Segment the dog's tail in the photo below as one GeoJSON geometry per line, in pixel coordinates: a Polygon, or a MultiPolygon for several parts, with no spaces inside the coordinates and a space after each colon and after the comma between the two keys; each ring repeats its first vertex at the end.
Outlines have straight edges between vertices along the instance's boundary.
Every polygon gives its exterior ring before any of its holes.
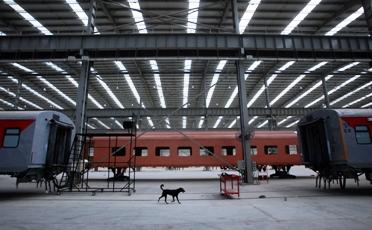
{"type": "Polygon", "coordinates": [[[163,190],[164,184],[161,184],[160,186],[161,190],[163,190]]]}

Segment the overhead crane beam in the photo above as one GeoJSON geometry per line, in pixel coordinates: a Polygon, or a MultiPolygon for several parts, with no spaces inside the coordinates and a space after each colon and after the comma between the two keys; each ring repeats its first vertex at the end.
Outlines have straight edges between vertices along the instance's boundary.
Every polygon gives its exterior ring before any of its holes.
{"type": "MultiPolygon", "coordinates": [[[[173,116],[203,116],[207,114],[210,116],[230,116],[235,117],[240,115],[239,108],[174,108],[136,108],[116,109],[104,108],[106,109],[86,109],[86,117],[107,118],[114,117],[126,117],[134,115],[142,117],[150,117],[169,116],[170,114],[173,116]]],[[[274,116],[302,116],[319,109],[313,108],[248,108],[248,116],[261,116],[268,117],[272,114],[274,116]]],[[[61,111],[68,115],[72,115],[74,111],[72,110],[65,110],[61,111]]]]}
{"type": "Polygon", "coordinates": [[[231,59],[235,60],[250,59],[273,60],[313,60],[368,61],[372,60],[372,41],[371,37],[347,36],[325,36],[303,35],[290,35],[250,34],[246,35],[230,34],[103,34],[99,35],[58,35],[46,36],[42,35],[32,36],[0,36],[0,61],[4,62],[15,61],[58,60],[83,60],[89,56],[89,60],[96,60],[137,59],[141,60],[154,59],[231,59]],[[82,47],[86,53],[87,57],[79,55],[82,47]],[[245,55],[240,54],[242,47],[245,55]]]}

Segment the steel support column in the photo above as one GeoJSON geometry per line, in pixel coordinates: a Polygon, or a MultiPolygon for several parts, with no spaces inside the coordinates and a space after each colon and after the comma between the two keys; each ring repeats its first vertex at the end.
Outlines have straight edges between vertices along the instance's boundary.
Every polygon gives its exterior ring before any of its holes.
{"type": "Polygon", "coordinates": [[[364,10],[364,14],[368,28],[370,36],[371,34],[372,36],[372,0],[361,0],[364,10]]]}
{"type": "Polygon", "coordinates": [[[326,82],[324,75],[321,79],[322,81],[322,86],[324,98],[324,103],[327,109],[328,108],[330,107],[330,105],[328,93],[326,82]]]}
{"type": "Polygon", "coordinates": [[[18,82],[17,87],[16,96],[14,106],[16,110],[18,109],[20,97],[22,85],[22,80],[19,78],[17,78],[18,82]]]}
{"type": "MultiPolygon", "coordinates": [[[[244,168],[245,166],[244,175],[244,182],[249,184],[253,184],[253,173],[251,157],[250,150],[250,131],[248,123],[248,117],[246,89],[244,74],[245,72],[241,64],[240,60],[235,61],[237,77],[238,91],[239,100],[240,120],[241,139],[244,161],[244,168]]],[[[237,0],[231,0],[235,33],[239,35],[239,28],[238,11],[237,0]]],[[[241,55],[244,56],[244,50],[241,45],[241,55]]]]}
{"type": "MultiPolygon", "coordinates": [[[[92,62],[88,60],[83,60],[82,63],[79,80],[79,84],[77,94],[76,104],[75,119],[76,133],[83,133],[85,127],[86,117],[86,107],[88,92],[88,86],[90,73],[90,69],[92,65],[92,62]]],[[[86,28],[86,34],[90,34],[94,32],[94,23],[96,7],[96,3],[95,0],[90,0],[90,6],[88,24],[86,28]]],[[[80,51],[81,56],[85,56],[85,53],[83,47],[80,51]]],[[[86,58],[89,59],[89,57],[86,58]]]]}

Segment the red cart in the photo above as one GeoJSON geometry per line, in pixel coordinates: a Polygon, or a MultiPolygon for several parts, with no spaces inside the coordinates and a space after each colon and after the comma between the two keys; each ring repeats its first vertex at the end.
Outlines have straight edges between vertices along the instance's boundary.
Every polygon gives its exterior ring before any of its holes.
{"type": "Polygon", "coordinates": [[[240,188],[239,186],[241,177],[237,175],[223,174],[221,174],[220,177],[220,190],[221,194],[226,195],[232,195],[237,194],[239,198],[240,196],[240,188]]]}

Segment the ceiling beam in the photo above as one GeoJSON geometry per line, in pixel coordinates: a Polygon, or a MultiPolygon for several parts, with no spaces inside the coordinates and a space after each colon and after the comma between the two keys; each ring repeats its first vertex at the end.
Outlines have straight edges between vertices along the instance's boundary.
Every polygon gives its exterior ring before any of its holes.
{"type": "Polygon", "coordinates": [[[244,59],[279,60],[317,60],[368,61],[372,60],[372,38],[365,36],[361,37],[353,36],[331,36],[289,35],[249,34],[245,35],[227,34],[104,34],[100,35],[82,35],[22,36],[0,36],[0,61],[7,62],[11,60],[23,61],[48,60],[87,60],[90,56],[90,60],[114,60],[135,59],[148,60],[153,58],[170,60],[179,59],[221,59],[240,60],[244,59]],[[86,51],[86,56],[80,56],[81,47],[86,51]],[[240,48],[244,48],[244,56],[240,54],[240,48]]]}
{"type": "MultiPolygon", "coordinates": [[[[210,116],[230,116],[234,117],[239,116],[239,108],[145,108],[147,109],[139,108],[113,109],[107,108],[103,110],[99,109],[88,109],[86,112],[88,117],[106,118],[115,117],[126,117],[135,115],[141,117],[154,117],[165,116],[169,117],[174,116],[204,116],[206,113],[210,116]]],[[[275,116],[302,116],[308,113],[319,109],[315,108],[270,108],[272,109],[264,108],[248,108],[248,112],[249,116],[262,116],[266,117],[272,114],[275,116]]],[[[62,110],[65,114],[70,116],[74,114],[75,110],[62,110]]]]}

